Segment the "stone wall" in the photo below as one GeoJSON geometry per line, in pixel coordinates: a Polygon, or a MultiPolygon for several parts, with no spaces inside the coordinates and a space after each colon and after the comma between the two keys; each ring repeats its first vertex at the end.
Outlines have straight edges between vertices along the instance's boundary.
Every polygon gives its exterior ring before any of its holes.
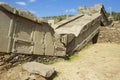
{"type": "Polygon", "coordinates": [[[115,43],[120,44],[120,22],[115,23],[117,22],[113,22],[111,25],[103,27],[101,27],[98,39],[98,43],[107,43],[105,42],[111,43],[115,43]]]}

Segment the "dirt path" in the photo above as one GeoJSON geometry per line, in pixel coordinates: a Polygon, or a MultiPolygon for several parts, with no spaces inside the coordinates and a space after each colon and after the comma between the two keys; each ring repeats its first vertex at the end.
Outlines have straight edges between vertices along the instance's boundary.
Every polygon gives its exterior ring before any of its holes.
{"type": "Polygon", "coordinates": [[[56,80],[120,80],[120,45],[116,44],[103,43],[101,44],[92,45],[88,47],[87,47],[80,52],[76,55],[71,58],[73,60],[68,61],[64,61],[58,62],[53,64],[53,67],[54,65],[58,73],[58,76],[53,79],[56,80]]]}

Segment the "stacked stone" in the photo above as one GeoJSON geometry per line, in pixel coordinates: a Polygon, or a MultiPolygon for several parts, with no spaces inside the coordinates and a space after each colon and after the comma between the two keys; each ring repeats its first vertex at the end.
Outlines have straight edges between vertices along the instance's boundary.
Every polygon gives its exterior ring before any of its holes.
{"type": "Polygon", "coordinates": [[[120,23],[118,24],[114,24],[113,26],[109,25],[111,26],[101,27],[98,39],[98,42],[102,43],[107,42],[112,43],[116,43],[120,44],[120,23]]]}

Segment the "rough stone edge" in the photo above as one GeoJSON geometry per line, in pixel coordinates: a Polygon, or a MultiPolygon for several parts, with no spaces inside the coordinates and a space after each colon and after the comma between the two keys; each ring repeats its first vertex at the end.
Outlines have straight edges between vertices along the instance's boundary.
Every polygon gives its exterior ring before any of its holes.
{"type": "Polygon", "coordinates": [[[22,65],[22,69],[28,71],[30,74],[39,74],[40,76],[47,78],[51,77],[55,73],[56,70],[55,70],[55,67],[49,65],[47,65],[33,61],[33,62],[27,62],[27,63],[25,63],[22,65]],[[38,66],[39,67],[39,69],[34,66],[38,66]],[[28,68],[28,67],[32,67],[32,68],[28,68]],[[33,63],[34,65],[32,65],[33,63]],[[42,67],[40,68],[40,67],[42,67]],[[42,70],[42,69],[44,69],[42,70]],[[31,70],[29,71],[29,70],[31,70]],[[34,67],[35,67],[35,68],[34,67]],[[37,71],[38,70],[38,71],[37,71]],[[44,71],[43,71],[44,70],[44,71]]]}
{"type": "Polygon", "coordinates": [[[58,24],[54,24],[52,27],[55,29],[56,29],[62,26],[63,25],[64,25],[77,19],[83,16],[83,14],[80,14],[73,16],[68,19],[66,19],[57,23],[58,24]]]}
{"type": "MultiPolygon", "coordinates": [[[[74,16],[73,16],[68,19],[64,19],[66,20],[61,21],[51,27],[53,27],[53,29],[56,29],[72,21],[76,20],[76,19],[81,17],[85,15],[86,14],[79,14],[74,16]]],[[[106,17],[107,15],[107,13],[106,12],[103,4],[98,4],[94,5],[95,6],[88,8],[90,7],[85,7],[88,9],[93,9],[97,8],[97,13],[100,13],[100,15],[102,11],[105,15],[106,17]]],[[[79,6],[79,8],[80,8],[80,7],[79,6]]],[[[79,10],[79,9],[78,8],[78,10],[79,10]]]]}
{"type": "Polygon", "coordinates": [[[13,14],[16,15],[23,17],[35,22],[40,23],[48,23],[42,20],[42,19],[35,16],[35,15],[28,11],[23,11],[25,10],[18,9],[14,7],[13,7],[10,5],[4,2],[0,2],[0,7],[13,14]]]}
{"type": "Polygon", "coordinates": [[[100,15],[102,11],[105,15],[106,17],[107,15],[107,13],[105,9],[103,4],[97,4],[91,7],[85,7],[87,6],[79,7],[78,10],[80,14],[81,12],[80,8],[81,9],[85,9],[89,10],[92,9],[96,11],[96,13],[100,13],[100,15]]]}
{"type": "MultiPolygon", "coordinates": [[[[94,17],[94,19],[91,20],[92,21],[86,22],[86,24],[82,26],[81,26],[82,28],[80,30],[78,34],[74,34],[74,33],[64,33],[64,32],[58,33],[57,30],[61,29],[58,27],[55,29],[55,32],[60,35],[63,35],[66,34],[69,35],[70,34],[74,35],[75,37],[78,37],[79,34],[81,34],[83,32],[84,27],[88,26],[89,24],[91,24],[91,22],[93,22],[95,20],[99,18],[101,18],[102,15],[99,13],[92,14],[97,17],[94,17]],[[97,15],[97,16],[96,15],[97,15]]],[[[64,27],[64,26],[63,27],[64,27]]]]}

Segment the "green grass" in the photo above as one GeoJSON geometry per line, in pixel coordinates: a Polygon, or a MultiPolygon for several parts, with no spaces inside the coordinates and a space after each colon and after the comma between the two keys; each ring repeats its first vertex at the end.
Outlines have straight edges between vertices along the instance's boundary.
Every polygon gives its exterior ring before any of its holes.
{"type": "Polygon", "coordinates": [[[90,45],[86,45],[84,48],[70,56],[66,59],[64,60],[68,61],[72,61],[75,60],[79,58],[80,58],[84,57],[82,55],[82,51],[83,51],[90,48],[92,46],[90,45]]]}
{"type": "Polygon", "coordinates": [[[70,56],[66,59],[64,60],[67,61],[71,61],[75,60],[79,58],[79,54],[78,53],[74,53],[74,54],[70,56]]]}

